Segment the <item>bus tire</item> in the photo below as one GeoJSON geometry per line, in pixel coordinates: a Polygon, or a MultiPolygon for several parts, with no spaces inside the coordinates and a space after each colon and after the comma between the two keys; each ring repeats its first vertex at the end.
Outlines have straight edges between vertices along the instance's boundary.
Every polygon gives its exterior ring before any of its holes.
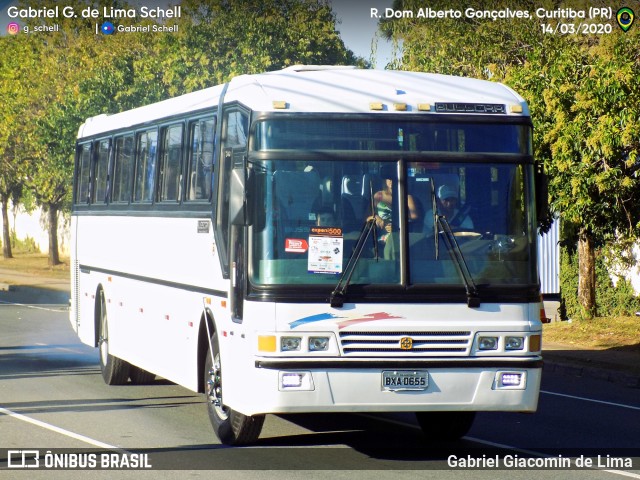
{"type": "Polygon", "coordinates": [[[218,344],[217,333],[214,332],[211,341],[213,356],[208,350],[205,362],[204,375],[205,394],[209,418],[215,433],[222,443],[228,445],[241,445],[253,443],[258,439],[265,419],[264,415],[246,416],[224,405],[222,394],[222,371],[218,344]]]}
{"type": "Polygon", "coordinates": [[[428,440],[437,441],[454,441],[459,439],[467,434],[471,427],[475,418],[476,412],[463,411],[455,412],[416,412],[416,418],[424,434],[428,440]]]}
{"type": "Polygon", "coordinates": [[[103,379],[107,385],[123,385],[127,383],[130,372],[130,366],[126,361],[114,356],[109,353],[109,345],[108,324],[106,306],[104,292],[101,288],[98,293],[98,315],[100,330],[98,343],[100,362],[100,366],[103,379]]]}
{"type": "Polygon", "coordinates": [[[129,377],[133,385],[147,385],[153,383],[156,377],[156,375],[143,369],[133,365],[130,365],[129,377]]]}

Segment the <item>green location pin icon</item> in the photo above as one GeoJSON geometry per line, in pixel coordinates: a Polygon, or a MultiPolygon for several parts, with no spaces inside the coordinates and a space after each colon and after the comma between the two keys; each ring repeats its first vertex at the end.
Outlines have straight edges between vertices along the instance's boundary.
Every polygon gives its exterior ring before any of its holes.
{"type": "Polygon", "coordinates": [[[624,32],[628,31],[633,23],[635,16],[633,10],[627,7],[622,7],[617,12],[617,20],[620,27],[624,32]]]}

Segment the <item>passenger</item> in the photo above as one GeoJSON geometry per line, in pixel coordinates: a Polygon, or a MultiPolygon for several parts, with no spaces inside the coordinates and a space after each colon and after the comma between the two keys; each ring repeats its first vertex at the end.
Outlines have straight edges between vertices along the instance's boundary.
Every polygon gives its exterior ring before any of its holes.
{"type": "MultiPolygon", "coordinates": [[[[383,189],[374,194],[374,204],[376,225],[382,232],[378,240],[384,244],[392,230],[392,222],[393,212],[392,208],[393,202],[393,179],[385,179],[383,189]]],[[[408,220],[412,221],[418,218],[419,215],[413,197],[409,194],[407,198],[408,212],[408,220]]]]}

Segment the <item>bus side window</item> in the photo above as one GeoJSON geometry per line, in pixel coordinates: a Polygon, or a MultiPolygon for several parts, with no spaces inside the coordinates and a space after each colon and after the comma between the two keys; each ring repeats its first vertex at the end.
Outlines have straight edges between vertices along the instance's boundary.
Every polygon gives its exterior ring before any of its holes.
{"type": "Polygon", "coordinates": [[[86,204],[88,200],[90,181],[91,153],[91,143],[86,143],[79,148],[78,159],[78,165],[77,169],[79,173],[77,181],[75,204],[86,204]]]}
{"type": "Polygon", "coordinates": [[[145,202],[150,203],[153,199],[153,189],[155,181],[157,146],[157,130],[150,130],[138,134],[136,156],[136,172],[134,190],[134,202],[145,202]]]}
{"type": "Polygon", "coordinates": [[[133,175],[134,159],[134,136],[131,134],[115,139],[115,160],[111,201],[114,203],[127,203],[131,198],[131,191],[133,175]]]}
{"type": "Polygon", "coordinates": [[[163,135],[161,152],[160,171],[160,184],[159,201],[180,201],[180,195],[182,164],[182,148],[183,126],[181,124],[167,127],[163,129],[163,135]]]}
{"type": "Polygon", "coordinates": [[[101,204],[105,202],[106,198],[108,174],[110,144],[110,140],[102,140],[97,143],[97,152],[95,157],[94,176],[94,187],[92,195],[92,203],[97,204],[101,204]]]}
{"type": "Polygon", "coordinates": [[[186,201],[196,201],[209,200],[211,197],[211,192],[213,168],[213,154],[214,142],[215,122],[214,118],[196,120],[189,124],[189,135],[188,140],[189,144],[188,155],[186,195],[186,201]]]}

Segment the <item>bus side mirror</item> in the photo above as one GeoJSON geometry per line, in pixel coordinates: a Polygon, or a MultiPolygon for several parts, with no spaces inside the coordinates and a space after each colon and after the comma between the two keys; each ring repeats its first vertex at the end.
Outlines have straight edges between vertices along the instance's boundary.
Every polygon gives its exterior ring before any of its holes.
{"type": "Polygon", "coordinates": [[[251,224],[252,214],[249,198],[253,176],[251,174],[247,175],[247,170],[243,167],[234,167],[231,172],[230,180],[229,213],[229,222],[233,225],[246,226],[251,224]]]}
{"type": "Polygon", "coordinates": [[[538,164],[536,167],[535,181],[536,207],[536,215],[539,229],[541,233],[546,233],[549,229],[553,220],[550,214],[548,198],[548,177],[545,172],[542,165],[538,164]]]}

